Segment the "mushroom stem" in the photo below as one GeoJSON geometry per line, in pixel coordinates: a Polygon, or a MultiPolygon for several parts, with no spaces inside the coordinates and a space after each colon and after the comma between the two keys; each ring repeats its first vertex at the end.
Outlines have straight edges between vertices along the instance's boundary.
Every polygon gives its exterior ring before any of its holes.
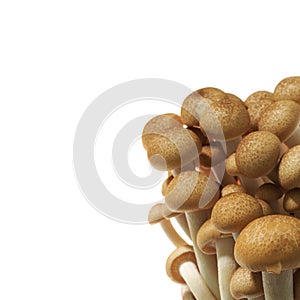
{"type": "Polygon", "coordinates": [[[207,299],[208,300],[215,300],[215,299],[208,289],[196,266],[193,262],[185,262],[180,265],[179,270],[180,274],[185,281],[188,286],[197,300],[207,299]]]}
{"type": "Polygon", "coordinates": [[[267,272],[262,272],[263,285],[264,289],[265,297],[266,300],[293,300],[293,273],[292,269],[290,270],[283,271],[279,274],[275,274],[267,272]]]}
{"type": "Polygon", "coordinates": [[[197,263],[200,273],[207,285],[210,290],[217,299],[220,299],[220,294],[218,282],[217,264],[215,255],[207,255],[202,252],[197,245],[197,234],[201,226],[208,218],[208,213],[205,211],[198,211],[194,212],[187,212],[186,215],[190,231],[197,263]]]}
{"type": "Polygon", "coordinates": [[[218,276],[221,300],[231,300],[235,299],[231,296],[229,285],[230,287],[230,282],[231,278],[235,271],[237,267],[237,265],[234,259],[234,242],[232,238],[222,238],[216,240],[216,250],[218,266],[218,276]]]}
{"type": "Polygon", "coordinates": [[[187,221],[186,216],[183,212],[183,214],[181,214],[176,217],[175,218],[177,222],[180,226],[186,235],[191,239],[191,237],[189,227],[187,221]]]}
{"type": "Polygon", "coordinates": [[[165,233],[172,243],[177,247],[187,245],[187,242],[181,238],[182,237],[178,234],[169,220],[165,219],[160,222],[160,224],[165,233]]]}
{"type": "Polygon", "coordinates": [[[289,148],[291,148],[295,146],[300,144],[300,127],[298,127],[294,133],[284,142],[289,148]]]}
{"type": "Polygon", "coordinates": [[[252,178],[248,178],[242,175],[239,175],[239,178],[243,187],[244,187],[247,194],[254,196],[256,192],[258,187],[262,185],[264,182],[265,181],[261,178],[257,178],[253,179],[252,178]]]}
{"type": "Polygon", "coordinates": [[[190,289],[187,285],[183,284],[181,290],[181,292],[183,300],[195,300],[195,298],[190,289]]]}

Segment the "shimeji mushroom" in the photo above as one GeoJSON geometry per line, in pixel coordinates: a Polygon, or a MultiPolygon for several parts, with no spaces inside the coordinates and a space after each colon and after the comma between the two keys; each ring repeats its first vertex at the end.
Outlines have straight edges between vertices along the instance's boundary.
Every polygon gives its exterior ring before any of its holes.
{"type": "Polygon", "coordinates": [[[214,225],[220,232],[227,233],[232,233],[235,240],[239,233],[247,224],[256,219],[264,215],[261,206],[255,198],[247,194],[243,193],[232,193],[223,197],[217,202],[213,208],[211,216],[211,220],[214,225]]]}
{"type": "Polygon", "coordinates": [[[284,154],[279,165],[278,172],[279,183],[284,189],[289,190],[291,189],[300,187],[300,145],[290,148],[288,152],[284,154]]]}
{"type": "Polygon", "coordinates": [[[285,210],[286,211],[290,213],[294,213],[296,217],[300,218],[300,188],[296,188],[289,191],[285,194],[283,202],[283,206],[285,210]]]}
{"type": "Polygon", "coordinates": [[[181,288],[181,292],[182,298],[184,300],[195,300],[195,298],[192,292],[189,287],[185,284],[182,284],[181,288]]]}
{"type": "Polygon", "coordinates": [[[273,211],[269,204],[263,200],[257,198],[256,200],[257,200],[260,205],[262,209],[263,213],[264,216],[273,214],[273,211]]]}
{"type": "Polygon", "coordinates": [[[238,192],[241,193],[245,193],[245,190],[243,186],[242,185],[234,184],[230,184],[225,186],[224,186],[221,191],[221,195],[222,197],[232,193],[238,192]]]}
{"type": "Polygon", "coordinates": [[[191,246],[182,246],[173,251],[168,258],[166,264],[166,271],[170,279],[178,283],[183,284],[187,284],[197,300],[201,300],[205,299],[210,300],[215,300],[215,298],[209,289],[199,272],[197,268],[195,255],[191,246]]]}
{"type": "Polygon", "coordinates": [[[233,250],[234,252],[234,241],[231,234],[224,234],[218,231],[209,218],[203,225],[202,225],[198,232],[197,237],[197,244],[200,250],[204,253],[208,255],[217,255],[218,273],[219,286],[220,292],[221,300],[231,300],[233,299],[230,293],[229,286],[230,280],[237,267],[237,265],[234,259],[233,250]]]}
{"type": "Polygon", "coordinates": [[[268,100],[270,99],[274,101],[274,96],[272,92],[262,90],[260,91],[255,92],[248,96],[244,103],[245,103],[245,105],[249,110],[249,106],[253,105],[251,104],[259,103],[265,100],[269,101],[268,100]]]}
{"type": "Polygon", "coordinates": [[[266,300],[293,300],[293,269],[300,267],[300,220],[296,218],[284,215],[269,215],[257,219],[248,224],[241,232],[235,243],[234,255],[237,262],[241,267],[246,268],[253,272],[262,272],[264,291],[266,300]]]}
{"type": "Polygon", "coordinates": [[[187,219],[193,244],[199,270],[203,278],[214,295],[218,298],[219,294],[216,257],[214,256],[209,256],[202,253],[197,246],[196,241],[197,232],[201,226],[209,217],[210,212],[209,210],[216,202],[219,198],[219,186],[205,175],[196,171],[187,171],[181,173],[172,180],[167,189],[167,193],[165,199],[166,204],[171,211],[178,212],[185,212],[187,219]]]}
{"type": "Polygon", "coordinates": [[[241,299],[245,298],[259,300],[263,300],[264,290],[263,291],[262,277],[261,273],[254,273],[244,268],[239,267],[235,272],[232,277],[230,281],[230,291],[232,296],[236,299],[241,299]]]}
{"type": "Polygon", "coordinates": [[[300,130],[299,126],[300,120],[300,105],[294,101],[288,100],[280,100],[282,101],[277,101],[269,105],[261,112],[260,117],[258,124],[258,128],[259,130],[272,132],[274,134],[283,142],[289,147],[292,147],[296,145],[300,144],[300,130]]]}
{"type": "Polygon", "coordinates": [[[291,100],[296,102],[300,105],[300,76],[295,76],[291,77],[288,77],[280,81],[277,85],[274,91],[274,97],[275,101],[286,100],[291,100]]]}

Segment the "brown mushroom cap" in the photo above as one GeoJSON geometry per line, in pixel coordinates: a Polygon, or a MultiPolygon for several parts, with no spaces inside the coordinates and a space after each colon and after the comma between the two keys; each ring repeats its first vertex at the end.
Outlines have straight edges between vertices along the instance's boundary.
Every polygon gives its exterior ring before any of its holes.
{"type": "Polygon", "coordinates": [[[152,225],[155,224],[159,223],[167,218],[171,218],[179,215],[179,213],[177,213],[170,211],[164,203],[160,203],[153,205],[148,214],[148,223],[152,225]]]}
{"type": "Polygon", "coordinates": [[[234,176],[238,176],[240,173],[237,166],[236,161],[236,153],[232,153],[226,160],[226,170],[229,175],[234,176]]]}
{"type": "Polygon", "coordinates": [[[196,241],[197,241],[197,245],[202,252],[208,255],[216,254],[216,241],[219,239],[232,237],[232,235],[230,234],[224,234],[217,230],[216,228],[211,221],[211,219],[209,219],[201,226],[197,234],[196,241]]]}
{"type": "Polygon", "coordinates": [[[300,211],[300,188],[296,188],[291,190],[286,193],[284,198],[283,205],[284,209],[288,212],[294,213],[300,211]]]}
{"type": "Polygon", "coordinates": [[[261,112],[260,117],[258,124],[258,129],[263,131],[267,131],[271,132],[277,136],[282,142],[288,139],[295,131],[298,128],[300,120],[300,105],[293,101],[287,100],[280,100],[282,101],[277,101],[273,103],[268,106],[261,112]]]}
{"type": "Polygon", "coordinates": [[[284,189],[289,190],[291,189],[300,187],[300,145],[299,145],[289,149],[289,151],[285,153],[279,165],[279,170],[278,175],[280,184],[284,189]]]}
{"type": "Polygon", "coordinates": [[[170,210],[179,212],[194,211],[202,209],[206,209],[212,207],[219,198],[219,194],[220,194],[218,185],[210,179],[204,174],[196,171],[183,171],[172,180],[167,189],[167,193],[165,197],[166,204],[170,210]]]}
{"type": "Polygon", "coordinates": [[[183,263],[188,262],[192,262],[196,264],[196,259],[195,255],[191,246],[185,245],[187,246],[181,246],[171,253],[167,260],[166,265],[166,270],[167,274],[171,280],[175,281],[175,282],[184,284],[185,282],[181,275],[180,274],[180,267],[183,263]]]}
{"type": "Polygon", "coordinates": [[[211,103],[209,107],[206,108],[201,116],[200,120],[200,124],[205,130],[206,134],[212,138],[221,139],[223,138],[220,133],[220,127],[221,125],[222,132],[225,140],[229,140],[234,139],[240,136],[249,130],[250,126],[250,118],[247,110],[244,105],[238,104],[228,99],[226,99],[211,103]],[[217,126],[216,125],[216,121],[220,122],[220,126],[217,126]]]}
{"type": "Polygon", "coordinates": [[[220,143],[218,142],[213,142],[209,145],[203,146],[199,157],[200,159],[200,164],[205,167],[208,168],[209,168],[218,164],[225,158],[225,154],[220,143]],[[212,164],[213,162],[213,166],[212,164]]]}
{"type": "Polygon", "coordinates": [[[276,101],[285,100],[292,100],[299,103],[300,105],[300,76],[293,76],[295,77],[290,77],[286,78],[279,82],[275,89],[274,93],[274,97],[276,101]]]}
{"type": "Polygon", "coordinates": [[[159,170],[173,170],[181,167],[198,158],[202,148],[201,142],[195,133],[187,129],[176,127],[166,130],[160,136],[156,136],[152,141],[151,146],[149,144],[147,151],[148,158],[151,165],[155,168],[159,170]]]}
{"type": "Polygon", "coordinates": [[[274,102],[274,98],[273,93],[266,91],[258,91],[254,93],[253,93],[249,96],[248,97],[245,101],[246,108],[247,107],[248,107],[255,103],[261,103],[265,100],[273,100],[274,102]]]}
{"type": "Polygon", "coordinates": [[[244,268],[241,268],[241,267],[236,270],[231,279],[230,284],[230,290],[231,294],[235,299],[250,298],[255,298],[264,295],[264,293],[262,281],[262,277],[261,273],[254,273],[244,268]]]}
{"type": "Polygon", "coordinates": [[[242,106],[246,107],[245,103],[237,96],[233,94],[229,93],[226,93],[227,98],[232,102],[237,104],[238,105],[244,105],[242,106]]]}
{"type": "Polygon", "coordinates": [[[162,134],[165,130],[174,128],[175,127],[182,127],[183,125],[179,116],[175,114],[171,113],[167,113],[165,114],[159,115],[152,118],[152,119],[148,121],[144,127],[142,135],[142,142],[145,149],[149,149],[148,148],[157,136],[162,134]]]}
{"type": "Polygon", "coordinates": [[[247,194],[243,193],[232,193],[223,197],[217,202],[213,208],[212,212],[211,217],[212,222],[217,229],[221,232],[228,233],[240,232],[246,225],[255,219],[263,216],[263,212],[261,207],[257,200],[253,197],[247,194]]]}
{"type": "Polygon", "coordinates": [[[271,203],[276,201],[282,197],[283,193],[281,189],[279,187],[272,183],[264,183],[258,188],[255,194],[255,198],[257,198],[266,201],[267,203],[271,203]]]}
{"type": "Polygon", "coordinates": [[[259,272],[261,271],[279,274],[284,270],[292,269],[300,267],[300,220],[296,218],[284,215],[270,215],[259,218],[253,221],[244,228],[237,239],[234,250],[234,255],[238,264],[244,268],[246,268],[253,272],[259,272]]]}
{"type": "Polygon", "coordinates": [[[266,131],[257,131],[249,134],[245,137],[243,139],[237,147],[235,159],[236,159],[236,164],[240,173],[250,178],[255,178],[263,176],[269,174],[275,166],[278,160],[280,153],[280,141],[275,135],[270,132],[266,131]]]}
{"type": "Polygon", "coordinates": [[[260,199],[256,199],[260,205],[262,209],[263,213],[264,216],[273,214],[273,210],[272,209],[268,203],[260,199]]]}
{"type": "Polygon", "coordinates": [[[229,184],[225,186],[221,191],[221,196],[223,197],[229,194],[237,192],[240,193],[245,193],[245,190],[243,186],[242,185],[234,184],[229,184]]]}

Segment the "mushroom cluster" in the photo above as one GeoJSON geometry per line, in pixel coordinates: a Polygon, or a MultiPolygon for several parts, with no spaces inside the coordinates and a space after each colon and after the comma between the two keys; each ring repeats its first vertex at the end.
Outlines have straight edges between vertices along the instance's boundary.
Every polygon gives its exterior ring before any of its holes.
{"type": "Polygon", "coordinates": [[[182,285],[182,299],[228,300],[233,299],[246,299],[287,300],[300,299],[300,126],[300,76],[286,78],[279,82],[273,92],[259,91],[252,94],[244,101],[234,95],[212,87],[199,89],[186,97],[182,104],[180,115],[169,113],[154,117],[144,127],[142,141],[150,163],[153,167],[167,174],[162,186],[164,201],[153,206],[149,213],[149,224],[159,224],[176,248],[167,259],[166,266],[167,275],[174,281],[182,285]],[[183,237],[176,231],[176,226],[181,226],[183,237]]]}

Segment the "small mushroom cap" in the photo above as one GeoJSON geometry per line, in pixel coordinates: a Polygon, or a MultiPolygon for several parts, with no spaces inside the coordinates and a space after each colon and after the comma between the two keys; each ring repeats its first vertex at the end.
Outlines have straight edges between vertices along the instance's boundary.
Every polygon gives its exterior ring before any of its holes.
{"type": "Polygon", "coordinates": [[[224,186],[222,190],[221,191],[221,196],[223,197],[229,194],[238,192],[239,193],[245,193],[245,189],[244,188],[242,185],[234,184],[229,184],[225,186],[224,186]]]}
{"type": "Polygon", "coordinates": [[[273,214],[273,210],[272,209],[268,203],[262,200],[257,198],[256,200],[257,200],[260,205],[262,209],[263,213],[264,216],[273,214]]]}
{"type": "Polygon", "coordinates": [[[246,107],[245,103],[237,96],[233,94],[229,93],[226,93],[227,98],[232,102],[237,104],[238,105],[244,105],[242,106],[246,107]]]}
{"type": "Polygon", "coordinates": [[[234,176],[238,176],[240,173],[237,166],[236,161],[236,153],[232,153],[226,160],[226,170],[229,175],[234,176]]]}
{"type": "Polygon", "coordinates": [[[209,145],[203,146],[199,157],[200,159],[200,164],[203,166],[207,168],[209,168],[218,164],[225,159],[225,154],[220,143],[218,142],[213,142],[209,145]]]}
{"type": "Polygon", "coordinates": [[[170,211],[164,203],[160,203],[153,205],[148,214],[148,223],[152,225],[155,224],[159,223],[164,220],[168,218],[171,218],[179,215],[180,214],[170,211]]]}
{"type": "Polygon", "coordinates": [[[174,128],[175,127],[182,127],[183,125],[179,116],[175,114],[171,113],[167,113],[165,114],[159,115],[154,117],[148,121],[144,127],[142,135],[142,142],[145,149],[149,149],[147,148],[152,145],[151,144],[157,135],[158,135],[162,134],[165,130],[174,128]]]}
{"type": "Polygon", "coordinates": [[[249,108],[252,104],[261,103],[265,100],[273,100],[274,102],[274,97],[273,93],[266,91],[258,91],[254,93],[253,93],[250,95],[248,97],[245,101],[245,106],[249,108]]]}
{"type": "Polygon", "coordinates": [[[278,160],[280,153],[280,141],[277,136],[267,131],[257,131],[251,133],[244,137],[238,146],[236,152],[235,161],[236,159],[236,164],[240,173],[250,178],[255,178],[260,177],[266,175],[272,171],[276,164],[278,160]]]}
{"type": "Polygon", "coordinates": [[[148,158],[151,165],[155,168],[162,171],[178,169],[179,168],[198,158],[202,148],[201,142],[195,133],[187,129],[174,127],[174,128],[166,130],[160,136],[156,136],[152,141],[151,146],[149,144],[147,151],[148,158]]]}
{"type": "Polygon", "coordinates": [[[211,208],[219,198],[220,193],[218,185],[204,174],[196,171],[184,171],[179,174],[172,180],[167,189],[167,193],[165,197],[166,204],[170,210],[179,212],[194,211],[204,209],[211,208]]]}
{"type": "Polygon", "coordinates": [[[300,145],[297,145],[297,146],[290,148],[289,151],[284,154],[281,161],[279,165],[279,170],[278,175],[280,184],[284,189],[289,190],[291,189],[300,187],[300,145]]]}
{"type": "Polygon", "coordinates": [[[263,131],[267,131],[271,132],[277,136],[282,142],[288,139],[295,131],[298,128],[300,120],[300,105],[293,101],[287,100],[283,100],[281,101],[277,101],[271,104],[264,109],[261,113],[260,118],[258,124],[258,129],[263,131]]]}
{"type": "Polygon", "coordinates": [[[274,94],[274,98],[276,101],[285,100],[292,100],[300,104],[300,76],[293,76],[295,77],[290,77],[286,78],[279,82],[275,89],[274,94]]]}
{"type": "Polygon", "coordinates": [[[244,105],[238,104],[229,100],[230,99],[226,99],[221,101],[211,103],[209,107],[206,108],[200,119],[200,124],[205,130],[206,134],[212,138],[229,140],[234,139],[240,136],[248,131],[250,127],[250,119],[249,114],[247,110],[244,105]],[[219,126],[216,126],[216,122],[219,122],[219,126]],[[221,135],[220,130],[223,130],[221,135]]]}
{"type": "Polygon", "coordinates": [[[268,203],[276,202],[276,201],[282,197],[283,193],[281,189],[279,187],[272,183],[264,183],[258,188],[255,194],[255,198],[257,198],[265,201],[268,203]]]}
{"type": "Polygon", "coordinates": [[[217,229],[221,232],[228,233],[240,232],[246,225],[255,219],[263,216],[263,212],[261,207],[257,200],[253,197],[247,194],[243,193],[232,193],[223,197],[217,202],[213,208],[212,212],[211,217],[212,222],[217,229]]]}
{"type": "Polygon", "coordinates": [[[248,224],[241,232],[238,238],[237,238],[234,250],[234,255],[237,262],[241,267],[246,268],[253,272],[261,272],[259,271],[270,272],[275,274],[279,274],[284,270],[299,268],[300,266],[300,220],[296,218],[284,215],[269,215],[257,219],[248,224]]]}
{"type": "Polygon", "coordinates": [[[180,267],[183,263],[188,262],[192,262],[196,264],[196,258],[192,247],[187,245],[185,246],[181,246],[171,253],[166,262],[166,271],[169,278],[174,281],[178,283],[184,284],[185,282],[181,275],[180,274],[180,267]]]}
{"type": "Polygon", "coordinates": [[[296,188],[291,190],[286,193],[284,198],[283,205],[284,209],[288,212],[294,213],[300,211],[300,188],[296,188]]]}
{"type": "Polygon", "coordinates": [[[230,290],[231,294],[235,299],[250,298],[254,298],[259,297],[264,295],[264,293],[262,281],[262,277],[261,273],[254,273],[244,268],[241,268],[241,267],[236,270],[231,279],[230,284],[230,290]]]}
{"type": "Polygon", "coordinates": [[[208,255],[216,254],[216,242],[218,239],[232,237],[232,235],[230,234],[224,234],[217,230],[216,228],[211,221],[211,219],[209,219],[201,226],[197,234],[196,241],[197,239],[197,245],[202,252],[208,255]]]}

